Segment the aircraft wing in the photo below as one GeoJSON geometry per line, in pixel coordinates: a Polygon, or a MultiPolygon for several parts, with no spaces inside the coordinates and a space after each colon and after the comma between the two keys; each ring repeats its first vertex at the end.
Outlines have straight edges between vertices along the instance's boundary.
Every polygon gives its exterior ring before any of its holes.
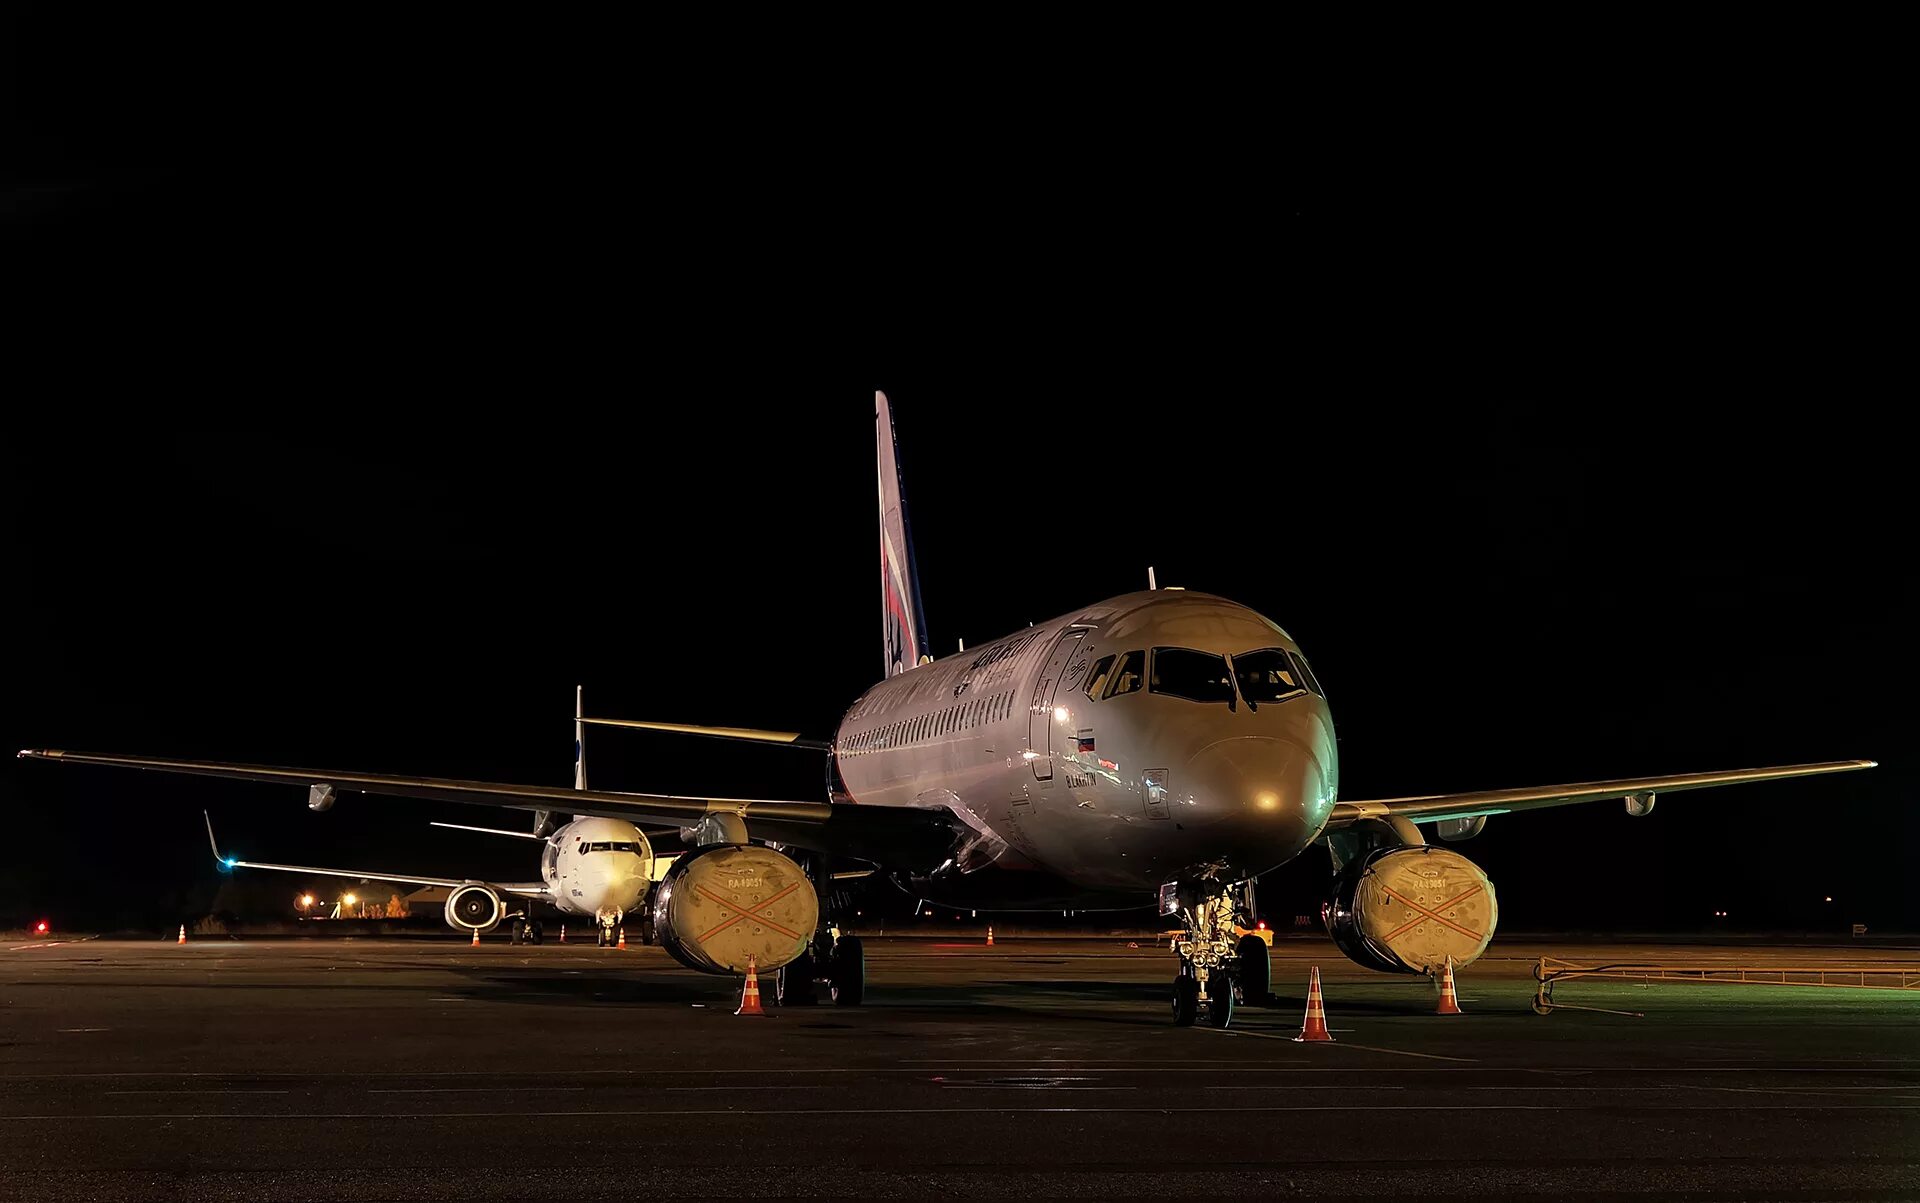
{"type": "MultiPolygon", "coordinates": [[[[456,887],[472,883],[476,879],[455,879],[424,875],[401,875],[357,870],[248,861],[222,855],[215,840],[209,816],[204,813],[210,843],[216,860],[224,869],[241,868],[258,869],[403,884],[456,887]]],[[[543,882],[521,883],[488,882],[501,892],[523,897],[545,898],[550,896],[550,890],[543,882]]]]}
{"type": "Polygon", "coordinates": [[[907,870],[928,871],[952,855],[965,834],[959,821],[945,810],[770,800],[689,797],[324,770],[31,749],[18,756],[72,764],[99,765],[311,787],[325,784],[346,791],[534,811],[555,811],[628,820],[637,824],[694,826],[707,814],[736,814],[745,820],[753,837],[907,870]]]}
{"type": "Polygon", "coordinates": [[[1644,795],[1650,808],[1651,795],[1719,786],[1875,768],[1876,762],[1867,759],[1830,762],[1657,777],[1634,778],[1536,787],[1362,801],[1342,801],[1335,804],[1327,828],[1332,831],[1366,819],[1405,818],[1419,824],[1613,799],[1629,799],[1644,795]]]}

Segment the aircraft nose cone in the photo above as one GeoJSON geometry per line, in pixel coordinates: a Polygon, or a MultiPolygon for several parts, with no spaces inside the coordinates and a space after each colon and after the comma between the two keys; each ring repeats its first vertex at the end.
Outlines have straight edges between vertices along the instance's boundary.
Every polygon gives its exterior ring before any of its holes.
{"type": "Polygon", "coordinates": [[[1241,737],[1218,742],[1197,753],[1174,784],[1175,799],[1187,805],[1195,823],[1231,829],[1237,859],[1244,859],[1252,871],[1265,871],[1297,853],[1317,836],[1331,808],[1323,767],[1308,746],[1288,740],[1262,737],[1241,737]]]}

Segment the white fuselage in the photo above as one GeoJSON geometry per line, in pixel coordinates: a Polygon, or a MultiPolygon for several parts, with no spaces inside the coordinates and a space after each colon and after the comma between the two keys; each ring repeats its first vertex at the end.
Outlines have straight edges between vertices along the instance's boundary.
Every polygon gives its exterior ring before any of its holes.
{"type": "Polygon", "coordinates": [[[557,829],[545,842],[540,871],[553,905],[563,912],[594,917],[602,923],[615,923],[641,905],[650,885],[653,857],[649,842],[633,823],[607,818],[580,818],[557,829]]]}

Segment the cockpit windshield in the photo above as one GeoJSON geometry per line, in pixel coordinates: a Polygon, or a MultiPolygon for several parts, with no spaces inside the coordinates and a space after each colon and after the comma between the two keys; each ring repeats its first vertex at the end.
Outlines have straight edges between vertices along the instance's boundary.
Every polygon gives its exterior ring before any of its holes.
{"type": "Polygon", "coordinates": [[[1225,657],[1189,649],[1157,647],[1152,650],[1150,692],[1206,703],[1222,702],[1232,705],[1235,700],[1233,681],[1225,657]]]}
{"type": "Polygon", "coordinates": [[[1280,701],[1304,692],[1306,688],[1303,678],[1285,650],[1272,648],[1237,654],[1232,657],[1233,668],[1242,696],[1252,705],[1280,701]]]}
{"type": "Polygon", "coordinates": [[[597,852],[626,852],[638,855],[641,851],[640,845],[636,842],[609,841],[581,842],[578,851],[582,854],[597,852]]]}
{"type": "Polygon", "coordinates": [[[1291,657],[1300,674],[1300,678],[1308,690],[1321,697],[1326,697],[1325,692],[1311,668],[1300,653],[1294,652],[1291,657]]]}
{"type": "Polygon", "coordinates": [[[1085,691],[1091,700],[1099,700],[1137,691],[1141,686],[1146,664],[1146,653],[1142,651],[1131,651],[1104,657],[1093,668],[1085,691]]]}

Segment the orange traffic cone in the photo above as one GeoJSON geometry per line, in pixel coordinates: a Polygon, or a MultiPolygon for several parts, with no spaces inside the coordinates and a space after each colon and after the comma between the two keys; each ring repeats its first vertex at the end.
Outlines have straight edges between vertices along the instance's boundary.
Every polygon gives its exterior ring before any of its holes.
{"type": "Polygon", "coordinates": [[[1296,1042],[1316,1042],[1333,1040],[1326,1025],[1324,1007],[1318,970],[1316,966],[1311,969],[1310,987],[1305,1018],[1300,1034],[1294,1038],[1296,1042]]]}
{"type": "Polygon", "coordinates": [[[1441,992],[1436,1014],[1445,1015],[1457,1015],[1464,1014],[1457,1001],[1451,957],[1449,956],[1446,961],[1444,973],[1441,984],[1441,992]]]}
{"type": "Polygon", "coordinates": [[[627,945],[624,934],[624,925],[620,925],[619,930],[617,950],[625,950],[627,945]]]}
{"type": "Polygon", "coordinates": [[[182,924],[179,929],[177,944],[182,945],[186,944],[186,934],[184,924],[182,924]]]}
{"type": "Polygon", "coordinates": [[[750,954],[742,997],[736,1016],[764,1016],[757,976],[757,969],[754,956],[750,954]]]}
{"type": "Polygon", "coordinates": [[[472,932],[471,947],[478,947],[480,944],[479,931],[475,927],[472,932]]]}
{"type": "Polygon", "coordinates": [[[986,946],[990,947],[994,945],[994,938],[992,925],[988,925],[986,932],[986,937],[985,942],[986,946]]]}

